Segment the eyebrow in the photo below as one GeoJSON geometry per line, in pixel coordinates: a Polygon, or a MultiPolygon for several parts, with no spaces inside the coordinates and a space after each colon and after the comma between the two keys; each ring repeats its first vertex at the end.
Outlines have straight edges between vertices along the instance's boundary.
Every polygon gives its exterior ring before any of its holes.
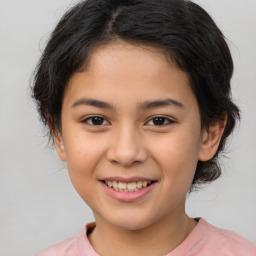
{"type": "MultiPolygon", "coordinates": [[[[172,99],[159,99],[161,100],[146,101],[138,105],[138,109],[141,110],[151,109],[156,108],[168,106],[172,106],[182,108],[184,108],[184,105],[180,102],[176,100],[172,99]]],[[[108,109],[115,109],[114,105],[110,104],[106,102],[94,99],[89,99],[83,98],[78,100],[71,106],[74,107],[80,106],[82,105],[91,106],[99,108],[108,109]]]]}
{"type": "Polygon", "coordinates": [[[89,99],[84,98],[80,99],[73,104],[72,107],[75,107],[83,105],[91,106],[99,108],[110,109],[114,109],[115,107],[113,105],[109,104],[109,103],[94,99],[89,99]]]}
{"type": "Polygon", "coordinates": [[[180,102],[176,100],[172,99],[166,99],[162,100],[148,101],[141,103],[138,108],[142,110],[155,108],[169,106],[173,106],[181,108],[184,108],[184,105],[180,102]]]}

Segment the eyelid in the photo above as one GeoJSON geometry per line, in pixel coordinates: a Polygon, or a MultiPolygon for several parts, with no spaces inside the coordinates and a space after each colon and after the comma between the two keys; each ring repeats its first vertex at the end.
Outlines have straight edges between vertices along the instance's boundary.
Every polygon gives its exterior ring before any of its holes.
{"type": "Polygon", "coordinates": [[[103,116],[99,115],[90,115],[88,116],[87,116],[81,120],[81,122],[86,124],[87,125],[92,126],[99,127],[107,125],[108,125],[112,124],[103,116]],[[96,125],[88,123],[88,119],[89,120],[93,118],[97,118],[96,117],[102,118],[104,121],[102,122],[106,122],[105,121],[109,124],[107,124],[96,125]]]}
{"type": "MultiPolygon", "coordinates": [[[[101,127],[106,125],[111,125],[111,124],[104,116],[100,115],[89,115],[82,119],[81,122],[85,124],[90,126],[101,127]],[[96,118],[98,117],[103,119],[103,124],[96,125],[88,122],[88,120],[91,120],[92,118],[96,118]],[[107,121],[107,124],[106,123],[107,121]]],[[[163,127],[170,125],[177,122],[171,118],[171,117],[163,115],[155,115],[157,116],[153,116],[145,123],[147,124],[151,121],[156,118],[162,118],[169,123],[165,124],[165,121],[163,125],[158,125],[152,124],[148,126],[163,127]]]]}
{"type": "Polygon", "coordinates": [[[176,123],[176,121],[172,120],[174,119],[168,116],[161,115],[157,115],[152,117],[145,123],[147,124],[155,118],[162,118],[168,121],[168,124],[158,125],[149,125],[151,126],[162,127],[166,127],[164,126],[170,125],[174,123],[176,123]]]}

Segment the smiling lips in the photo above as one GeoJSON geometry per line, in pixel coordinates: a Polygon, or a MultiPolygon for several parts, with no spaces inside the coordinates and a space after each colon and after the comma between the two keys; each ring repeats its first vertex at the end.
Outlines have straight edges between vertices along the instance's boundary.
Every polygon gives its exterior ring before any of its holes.
{"type": "Polygon", "coordinates": [[[100,181],[106,193],[113,198],[119,201],[126,202],[130,202],[138,200],[145,197],[149,192],[153,190],[153,189],[157,183],[157,181],[155,180],[151,180],[143,178],[135,177],[127,179],[122,178],[118,177],[114,177],[110,178],[111,177],[108,178],[100,181]]]}
{"type": "Polygon", "coordinates": [[[105,181],[105,183],[108,187],[112,188],[117,191],[124,192],[136,192],[146,187],[152,183],[152,181],[141,181],[125,183],[126,182],[112,181],[105,181]]]}

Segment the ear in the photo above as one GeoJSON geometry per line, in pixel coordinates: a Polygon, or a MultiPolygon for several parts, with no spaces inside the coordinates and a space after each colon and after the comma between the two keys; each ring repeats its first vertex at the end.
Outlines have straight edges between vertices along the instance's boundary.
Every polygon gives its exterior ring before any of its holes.
{"type": "Polygon", "coordinates": [[[202,139],[199,152],[198,159],[198,160],[203,161],[207,161],[213,158],[218,148],[224,131],[227,121],[226,115],[223,120],[219,120],[214,123],[208,128],[203,130],[202,135],[202,139]]]}
{"type": "Polygon", "coordinates": [[[59,157],[62,161],[66,161],[67,160],[65,148],[64,141],[62,136],[60,132],[58,132],[53,135],[54,140],[54,144],[59,157]]]}

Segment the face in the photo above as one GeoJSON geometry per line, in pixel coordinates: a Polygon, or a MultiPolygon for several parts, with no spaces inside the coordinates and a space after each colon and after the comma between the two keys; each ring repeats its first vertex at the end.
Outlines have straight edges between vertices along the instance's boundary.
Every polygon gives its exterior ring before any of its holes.
{"type": "Polygon", "coordinates": [[[142,229],[169,217],[174,218],[184,213],[185,198],[192,181],[198,160],[202,154],[203,142],[206,132],[201,130],[200,116],[197,101],[190,87],[187,74],[168,61],[160,50],[149,47],[134,45],[119,41],[94,50],[88,67],[84,71],[75,73],[71,78],[64,95],[62,111],[62,131],[55,139],[56,148],[61,159],[67,162],[71,180],[75,188],[84,201],[90,206],[94,213],[97,221],[101,220],[120,228],[130,230],[142,229]]]}

